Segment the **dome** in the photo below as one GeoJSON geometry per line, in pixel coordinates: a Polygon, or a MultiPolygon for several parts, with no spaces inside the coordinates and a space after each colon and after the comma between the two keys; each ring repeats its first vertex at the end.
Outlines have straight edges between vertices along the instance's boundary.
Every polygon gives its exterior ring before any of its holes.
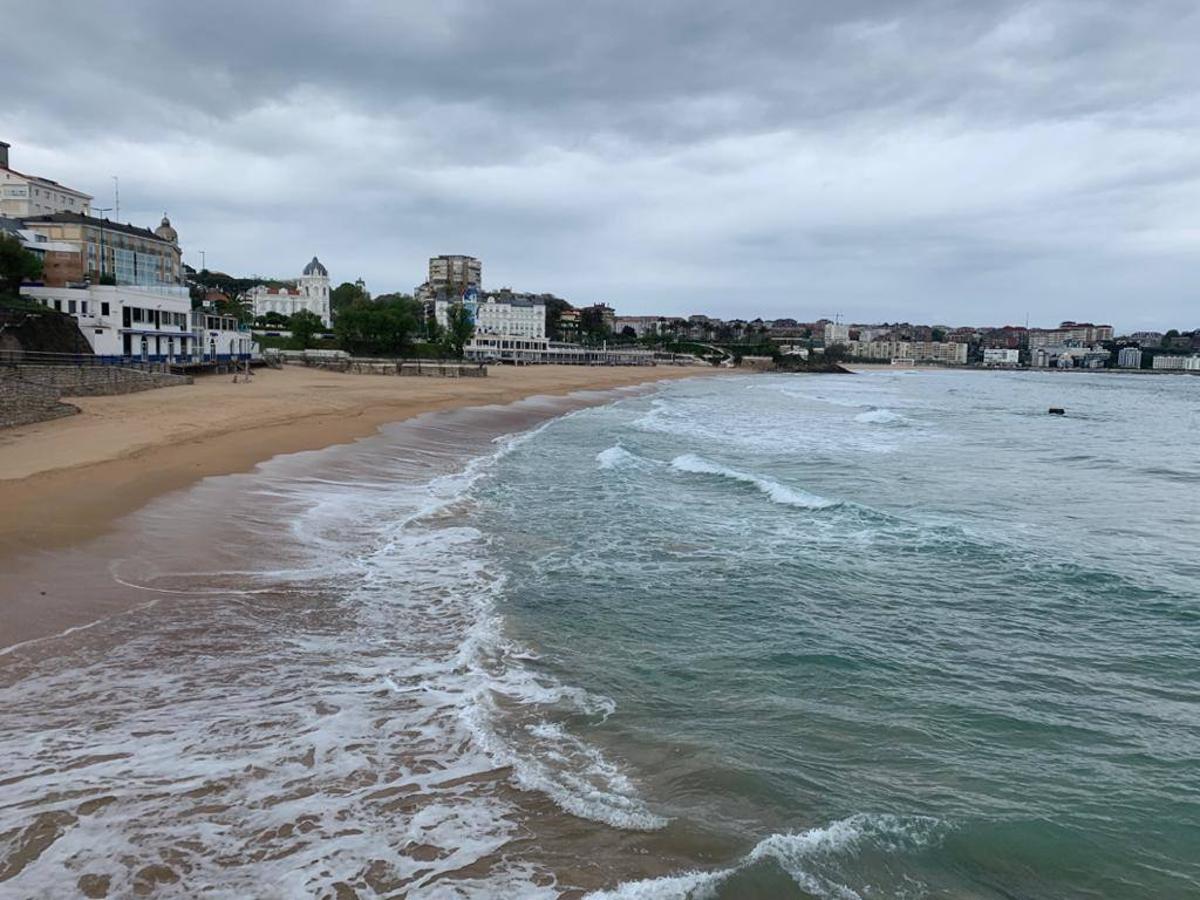
{"type": "Polygon", "coordinates": [[[302,274],[306,276],[317,275],[328,277],[328,272],[315,255],[312,260],[304,269],[302,274]]]}
{"type": "Polygon", "coordinates": [[[161,239],[174,244],[178,244],[178,235],[175,229],[171,225],[169,218],[164,214],[161,223],[154,231],[155,235],[161,239]]]}

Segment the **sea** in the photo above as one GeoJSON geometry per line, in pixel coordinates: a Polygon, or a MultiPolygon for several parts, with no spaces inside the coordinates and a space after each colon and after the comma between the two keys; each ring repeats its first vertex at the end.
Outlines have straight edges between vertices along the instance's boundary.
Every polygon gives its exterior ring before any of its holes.
{"type": "Polygon", "coordinates": [[[112,897],[893,898],[1200,898],[1200,377],[1096,373],[878,370],[850,375],[737,374],[430,414],[350,445],[287,456],[159,498],[102,539],[29,562],[28,588],[95,604],[96,618],[0,649],[0,897],[112,897]]]}

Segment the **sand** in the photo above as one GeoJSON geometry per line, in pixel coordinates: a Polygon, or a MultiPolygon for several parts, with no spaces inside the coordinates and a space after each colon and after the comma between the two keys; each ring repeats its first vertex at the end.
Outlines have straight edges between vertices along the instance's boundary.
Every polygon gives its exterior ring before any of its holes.
{"type": "Polygon", "coordinates": [[[64,546],[104,533],[117,518],[137,509],[156,496],[188,485],[204,477],[243,471],[275,455],[322,448],[373,434],[380,425],[436,410],[510,402],[533,395],[558,395],[584,389],[603,389],[714,372],[704,367],[492,367],[487,378],[400,377],[344,374],[291,366],[279,370],[261,369],[252,382],[234,384],[229,376],[205,376],[194,384],[120,396],[71,398],[83,411],[77,416],[0,431],[0,558],[15,553],[64,546]]]}

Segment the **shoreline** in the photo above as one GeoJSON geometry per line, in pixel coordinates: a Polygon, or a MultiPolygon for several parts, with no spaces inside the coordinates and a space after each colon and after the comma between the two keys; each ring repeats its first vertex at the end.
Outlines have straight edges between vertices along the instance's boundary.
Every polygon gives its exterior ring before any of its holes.
{"type": "Polygon", "coordinates": [[[474,406],[501,405],[538,395],[561,396],[578,391],[602,391],[713,373],[713,369],[697,367],[611,367],[540,366],[520,368],[494,367],[486,379],[410,378],[336,373],[297,367],[263,371],[249,384],[235,384],[219,375],[197,380],[196,384],[118,396],[71,398],[83,410],[79,415],[0,431],[0,559],[60,548],[105,534],[119,519],[164,494],[187,487],[207,477],[244,472],[276,456],[318,450],[374,435],[381,427],[427,413],[474,406]]]}

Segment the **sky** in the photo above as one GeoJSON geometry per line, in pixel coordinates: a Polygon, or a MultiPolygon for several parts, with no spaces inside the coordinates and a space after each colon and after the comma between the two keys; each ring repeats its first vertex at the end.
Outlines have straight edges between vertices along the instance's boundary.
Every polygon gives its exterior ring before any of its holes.
{"type": "Polygon", "coordinates": [[[422,281],[430,255],[462,252],[482,258],[484,287],[556,293],[578,304],[609,301],[618,313],[944,323],[1053,325],[1064,319],[1110,322],[1122,330],[1200,327],[1200,11],[1194,0],[1023,2],[992,0],[651,0],[575,3],[518,0],[169,2],[65,0],[6,5],[2,18],[13,36],[0,55],[0,139],[12,143],[10,166],[87,191],[108,207],[119,175],[122,220],[153,227],[166,211],[179,233],[185,261],[238,275],[293,277],[317,254],[337,283],[362,277],[372,292],[410,291],[422,281]]]}

